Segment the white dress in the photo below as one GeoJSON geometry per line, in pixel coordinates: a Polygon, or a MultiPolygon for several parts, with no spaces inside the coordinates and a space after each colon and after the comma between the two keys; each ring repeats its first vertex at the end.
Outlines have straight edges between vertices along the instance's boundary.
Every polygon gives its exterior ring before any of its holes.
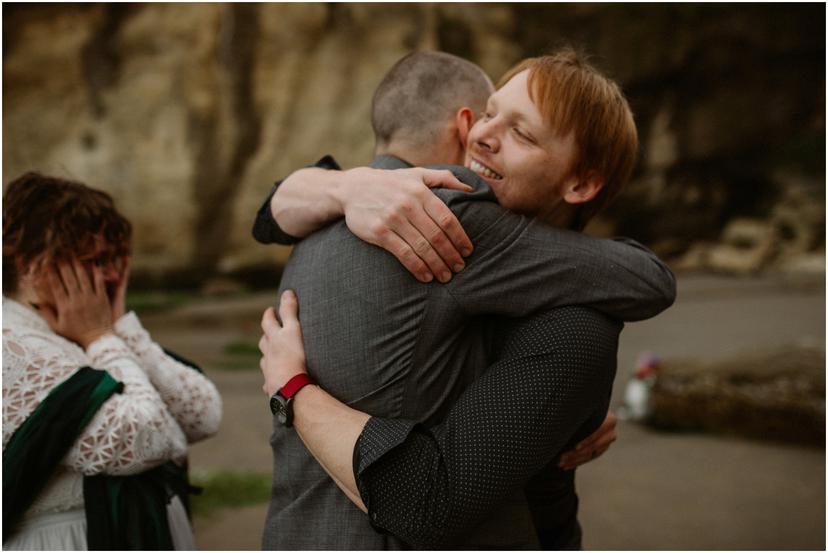
{"type": "MultiPolygon", "coordinates": [[[[32,309],[11,299],[3,297],[3,380],[2,384],[3,446],[52,389],[67,379],[83,365],[105,370],[124,385],[123,393],[113,395],[104,403],[76,441],[43,491],[25,514],[18,531],[3,544],[3,549],[87,550],[83,492],[83,476],[96,474],[131,475],[142,472],[171,460],[182,461],[186,457],[187,443],[206,438],[217,431],[221,417],[221,401],[217,389],[206,377],[168,356],[152,339],[133,312],[123,315],[114,326],[115,334],[99,338],[86,349],[54,333],[43,318],[32,309]]],[[[193,549],[192,533],[180,502],[173,502],[167,510],[176,549],[193,549]]]]}

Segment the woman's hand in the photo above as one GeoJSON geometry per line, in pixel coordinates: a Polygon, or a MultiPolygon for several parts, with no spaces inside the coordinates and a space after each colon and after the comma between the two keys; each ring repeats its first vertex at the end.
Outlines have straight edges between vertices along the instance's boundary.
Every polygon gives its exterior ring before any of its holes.
{"type": "Polygon", "coordinates": [[[606,418],[596,431],[578,444],[574,449],[563,454],[560,459],[559,467],[565,470],[571,470],[581,465],[591,461],[605,453],[613,442],[617,439],[616,427],[618,419],[613,412],[608,411],[606,418]]]}
{"type": "Polygon", "coordinates": [[[348,228],[359,238],[389,251],[420,281],[429,283],[435,276],[441,282],[448,282],[453,274],[463,269],[465,265],[463,258],[472,253],[472,243],[452,211],[429,189],[441,187],[470,192],[472,188],[458,180],[450,171],[418,168],[391,170],[380,170],[368,168],[357,168],[346,171],[339,197],[348,228]]]}
{"type": "Polygon", "coordinates": [[[295,293],[288,289],[282,294],[279,309],[279,313],[282,323],[276,319],[274,310],[271,306],[264,313],[261,324],[264,333],[259,342],[259,348],[263,356],[260,361],[260,365],[264,378],[263,392],[269,397],[286,384],[289,379],[297,374],[306,373],[305,354],[301,329],[298,318],[298,303],[295,293]]]}
{"type": "Polygon", "coordinates": [[[118,321],[126,312],[125,307],[125,300],[129,276],[130,266],[130,261],[129,257],[125,257],[122,263],[124,263],[119,282],[111,302],[112,312],[112,319],[113,323],[118,321]]]}
{"type": "Polygon", "coordinates": [[[54,298],[54,307],[42,303],[37,308],[54,332],[78,344],[85,349],[94,341],[102,336],[113,332],[112,310],[100,268],[92,266],[92,279],[78,260],[73,260],[71,264],[60,263],[56,271],[54,267],[47,269],[47,281],[54,298]]]}

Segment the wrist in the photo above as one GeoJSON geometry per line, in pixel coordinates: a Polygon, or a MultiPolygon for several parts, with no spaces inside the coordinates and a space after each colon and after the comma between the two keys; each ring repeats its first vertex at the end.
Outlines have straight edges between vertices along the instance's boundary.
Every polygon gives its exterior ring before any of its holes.
{"type": "Polygon", "coordinates": [[[271,412],[283,426],[290,428],[293,422],[293,405],[296,397],[306,389],[316,384],[314,380],[310,378],[307,373],[302,372],[297,374],[292,377],[277,391],[271,395],[269,403],[271,412]]]}
{"type": "Polygon", "coordinates": [[[330,212],[331,218],[335,218],[344,217],[349,195],[349,191],[354,178],[353,172],[357,169],[350,169],[344,171],[338,172],[334,175],[329,172],[332,177],[338,176],[340,178],[332,178],[327,188],[329,192],[330,208],[330,212]]]}
{"type": "Polygon", "coordinates": [[[77,337],[77,342],[85,351],[89,348],[91,344],[106,336],[111,336],[115,335],[114,329],[110,327],[108,328],[100,329],[93,331],[91,331],[77,337]]]}
{"type": "Polygon", "coordinates": [[[373,169],[365,167],[357,167],[351,169],[335,172],[337,178],[332,179],[329,189],[331,193],[332,207],[337,217],[345,216],[349,201],[356,197],[354,190],[357,187],[368,178],[368,173],[373,169]]]}

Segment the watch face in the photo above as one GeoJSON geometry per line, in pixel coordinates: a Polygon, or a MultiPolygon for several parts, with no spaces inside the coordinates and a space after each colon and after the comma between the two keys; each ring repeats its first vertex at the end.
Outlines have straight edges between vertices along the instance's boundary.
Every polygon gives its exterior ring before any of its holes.
{"type": "Polygon", "coordinates": [[[271,410],[276,417],[279,423],[286,426],[290,426],[292,421],[291,400],[283,398],[278,392],[270,398],[270,406],[271,410]]]}

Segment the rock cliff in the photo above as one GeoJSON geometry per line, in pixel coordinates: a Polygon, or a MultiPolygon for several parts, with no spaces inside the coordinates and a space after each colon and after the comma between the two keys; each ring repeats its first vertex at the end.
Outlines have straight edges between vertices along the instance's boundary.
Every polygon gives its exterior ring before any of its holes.
{"type": "Polygon", "coordinates": [[[631,187],[592,230],[633,235],[668,256],[682,256],[681,265],[747,272],[781,264],[824,268],[825,6],[820,4],[601,5],[597,4],[102,4],[8,5],[3,6],[3,181],[31,169],[72,177],[109,191],[135,225],[135,268],[138,277],[195,282],[218,273],[241,273],[284,260],[287,250],[257,246],[249,236],[252,217],[274,179],[331,152],[347,167],[367,162],[373,146],[369,123],[370,95],[386,69],[411,49],[442,49],[479,63],[495,79],[518,59],[569,43],[593,53],[595,62],[621,82],[636,113],[642,145],[639,165],[631,187]]]}

